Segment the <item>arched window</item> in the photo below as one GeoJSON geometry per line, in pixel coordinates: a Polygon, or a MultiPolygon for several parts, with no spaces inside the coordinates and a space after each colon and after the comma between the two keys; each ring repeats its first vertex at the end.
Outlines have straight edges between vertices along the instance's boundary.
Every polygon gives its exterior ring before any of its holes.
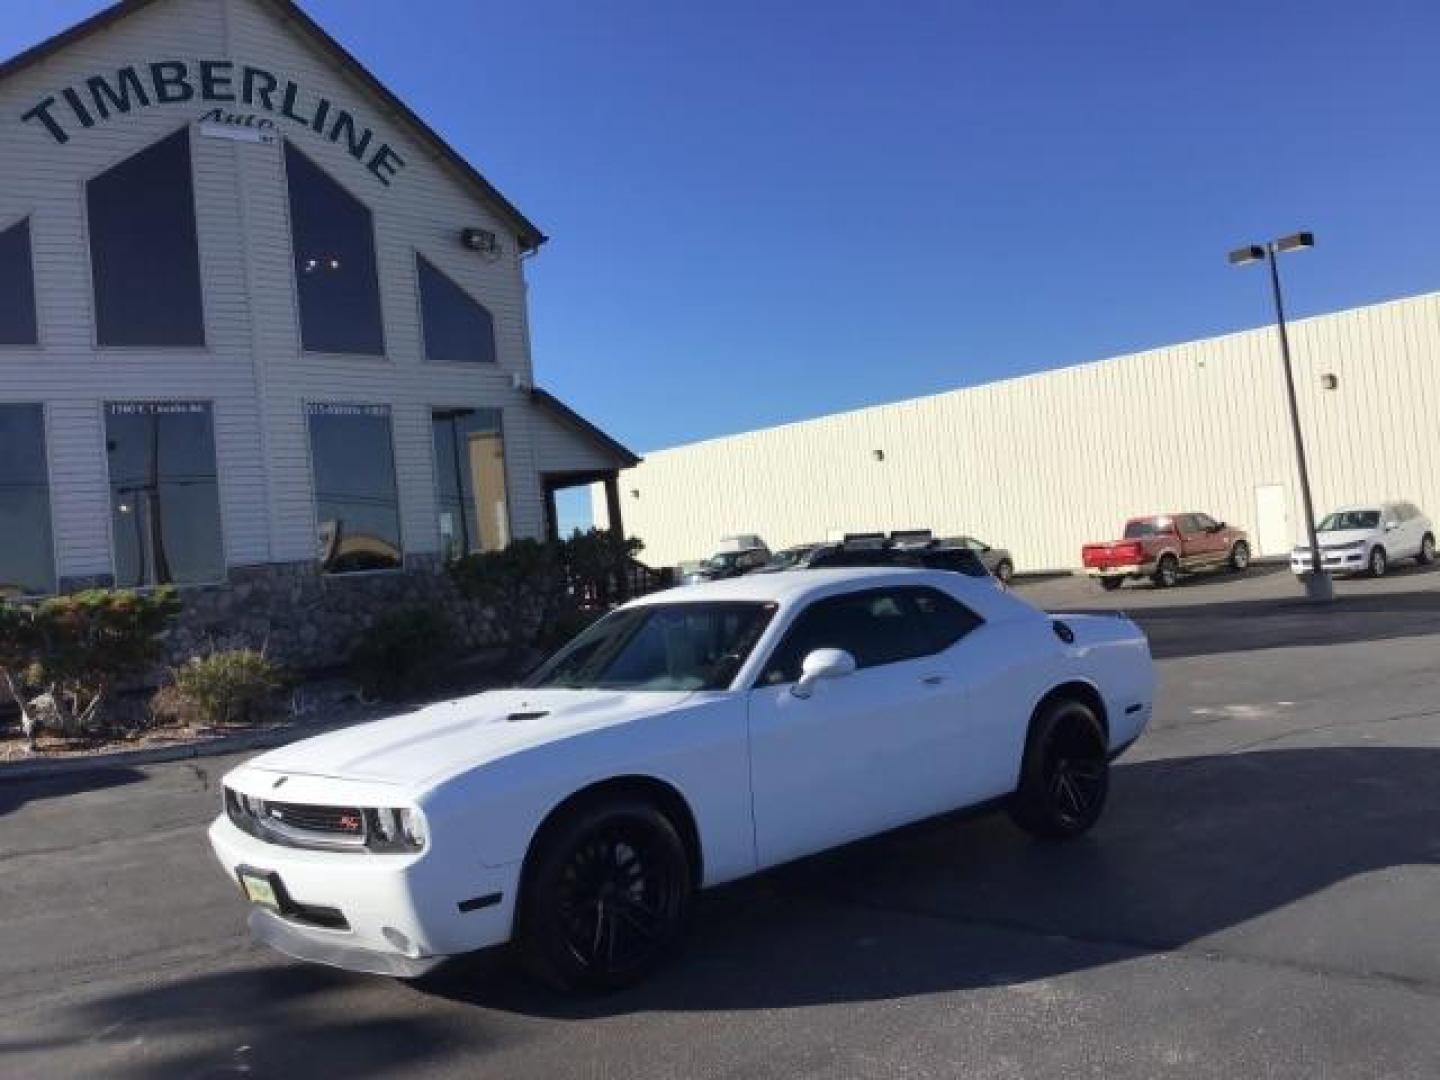
{"type": "Polygon", "coordinates": [[[495,363],[496,355],[493,319],[489,310],[469,296],[461,287],[418,253],[416,259],[426,360],[433,362],[452,363],[495,363]]]}
{"type": "Polygon", "coordinates": [[[0,345],[35,345],[38,341],[29,219],[24,219],[0,231],[0,345]]]}
{"type": "Polygon", "coordinates": [[[96,341],[101,346],[203,346],[205,338],[189,134],[187,126],[86,182],[86,197],[95,305],[96,341]]]}
{"type": "Polygon", "coordinates": [[[372,215],[370,210],[288,141],[285,150],[293,251],[303,348],[307,351],[375,355],[385,354],[372,215]]]}

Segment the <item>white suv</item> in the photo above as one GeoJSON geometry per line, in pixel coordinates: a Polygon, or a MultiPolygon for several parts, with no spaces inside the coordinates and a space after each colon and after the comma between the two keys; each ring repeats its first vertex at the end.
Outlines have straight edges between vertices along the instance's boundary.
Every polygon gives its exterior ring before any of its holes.
{"type": "MultiPolygon", "coordinates": [[[[1323,568],[1333,573],[1366,573],[1375,577],[1383,576],[1392,561],[1413,557],[1420,565],[1429,565],[1436,557],[1436,541],[1432,523],[1412,502],[1395,501],[1346,507],[1327,515],[1316,527],[1323,568]]],[[[1311,554],[1307,545],[1301,544],[1292,551],[1292,569],[1297,575],[1311,572],[1311,554]]]]}

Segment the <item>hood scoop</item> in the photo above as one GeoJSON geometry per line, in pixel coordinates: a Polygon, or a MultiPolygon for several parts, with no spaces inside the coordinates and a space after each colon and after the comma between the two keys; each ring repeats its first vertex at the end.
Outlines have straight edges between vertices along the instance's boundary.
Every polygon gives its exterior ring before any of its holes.
{"type": "Polygon", "coordinates": [[[526,721],[539,719],[549,715],[549,711],[518,711],[508,714],[505,718],[505,722],[510,723],[516,723],[526,721]]]}

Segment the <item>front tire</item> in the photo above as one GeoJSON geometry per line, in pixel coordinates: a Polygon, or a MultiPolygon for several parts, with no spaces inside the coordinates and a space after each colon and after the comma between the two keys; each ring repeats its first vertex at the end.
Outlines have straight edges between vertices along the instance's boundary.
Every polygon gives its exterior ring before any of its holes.
{"type": "Polygon", "coordinates": [[[1250,564],[1251,558],[1250,550],[1246,541],[1236,541],[1231,550],[1229,560],[1230,567],[1237,572],[1244,572],[1250,564]]]}
{"type": "Polygon", "coordinates": [[[1436,540],[1433,534],[1427,533],[1422,539],[1420,551],[1417,557],[1417,563],[1422,566],[1432,565],[1436,558],[1436,540]]]}
{"type": "Polygon", "coordinates": [[[1388,557],[1384,548],[1377,545],[1371,551],[1367,563],[1368,574],[1373,578],[1382,578],[1388,570],[1388,557]]]}
{"type": "Polygon", "coordinates": [[[1154,584],[1162,588],[1169,588],[1175,586],[1178,582],[1180,569],[1178,559],[1172,554],[1166,554],[1160,559],[1153,577],[1154,584]]]}
{"type": "Polygon", "coordinates": [[[616,990],[639,982],[665,960],[680,940],[693,889],[692,868],[683,842],[671,821],[651,804],[634,798],[615,798],[578,809],[548,829],[536,842],[540,845],[526,871],[517,919],[516,939],[522,961],[532,975],[566,992],[616,990]]]}
{"type": "Polygon", "coordinates": [[[1093,709],[1082,701],[1066,698],[1049,702],[1035,715],[1027,741],[1019,787],[1009,806],[1010,817],[1019,827],[1041,839],[1070,839],[1084,834],[1100,819],[1108,793],[1108,746],[1100,720],[1093,709]]]}

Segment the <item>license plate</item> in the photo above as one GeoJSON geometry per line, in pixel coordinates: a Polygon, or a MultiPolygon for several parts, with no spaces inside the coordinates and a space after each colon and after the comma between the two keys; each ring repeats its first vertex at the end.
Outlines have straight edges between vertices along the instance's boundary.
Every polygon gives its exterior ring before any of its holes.
{"type": "Polygon", "coordinates": [[[241,885],[248,900],[253,903],[277,911],[281,908],[280,901],[272,877],[242,871],[240,875],[241,885]]]}

